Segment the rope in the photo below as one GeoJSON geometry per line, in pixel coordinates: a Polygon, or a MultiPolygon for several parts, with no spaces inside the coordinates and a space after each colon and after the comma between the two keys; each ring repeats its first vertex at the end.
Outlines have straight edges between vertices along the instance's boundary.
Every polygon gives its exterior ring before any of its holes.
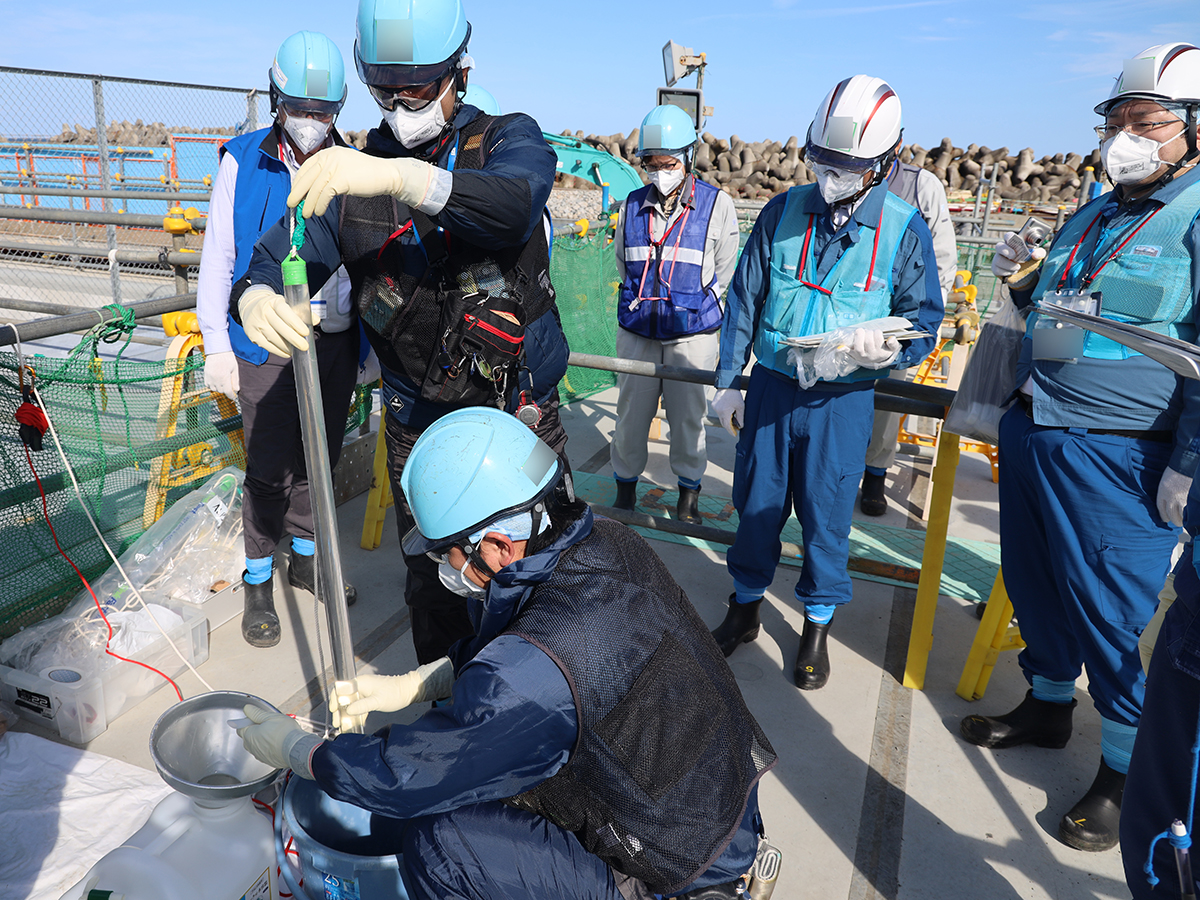
{"type": "Polygon", "coordinates": [[[1200,768],[1200,724],[1198,724],[1196,736],[1191,749],[1191,775],[1189,781],[1191,786],[1185,827],[1182,834],[1174,834],[1170,828],[1154,836],[1150,843],[1147,859],[1142,868],[1147,876],[1147,882],[1152,887],[1156,886],[1160,880],[1154,871],[1153,856],[1157,843],[1165,837],[1174,849],[1186,849],[1190,847],[1191,841],[1189,828],[1193,820],[1195,806],[1197,775],[1200,768]]]}
{"type": "Polygon", "coordinates": [[[304,202],[302,199],[290,216],[290,236],[292,248],[292,255],[297,256],[305,240],[306,224],[306,220],[302,217],[304,202]]]}

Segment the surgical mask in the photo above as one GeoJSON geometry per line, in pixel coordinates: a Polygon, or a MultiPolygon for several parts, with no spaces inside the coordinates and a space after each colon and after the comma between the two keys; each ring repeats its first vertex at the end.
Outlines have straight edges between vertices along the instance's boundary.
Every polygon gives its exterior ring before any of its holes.
{"type": "Polygon", "coordinates": [[[683,169],[672,169],[670,170],[662,170],[649,173],[649,179],[663,198],[667,197],[681,185],[685,177],[683,169]]]}
{"type": "Polygon", "coordinates": [[[1101,153],[1105,171],[1115,184],[1135,184],[1148,178],[1156,172],[1164,163],[1160,156],[1160,151],[1163,144],[1151,138],[1138,136],[1123,131],[1101,144],[1101,153]]]}
{"type": "Polygon", "coordinates": [[[465,570],[470,563],[469,559],[464,561],[462,569],[456,569],[450,562],[440,563],[438,567],[438,577],[442,585],[457,595],[469,598],[481,599],[486,596],[486,589],[474,583],[466,574],[465,570]]]}
{"type": "Polygon", "coordinates": [[[820,192],[827,205],[832,207],[840,201],[850,197],[863,189],[863,172],[843,172],[833,169],[823,168],[816,172],[817,181],[820,192]]]}
{"type": "Polygon", "coordinates": [[[283,125],[284,129],[291,138],[301,154],[308,154],[321,145],[328,136],[331,124],[310,118],[289,115],[283,125]]]}
{"type": "Polygon", "coordinates": [[[453,88],[455,81],[451,78],[446,87],[436,99],[417,112],[410,110],[402,103],[398,103],[392,111],[383,110],[383,116],[398,140],[404,147],[411,149],[426,143],[439,135],[446,123],[442,107],[442,100],[447,92],[453,88]]]}

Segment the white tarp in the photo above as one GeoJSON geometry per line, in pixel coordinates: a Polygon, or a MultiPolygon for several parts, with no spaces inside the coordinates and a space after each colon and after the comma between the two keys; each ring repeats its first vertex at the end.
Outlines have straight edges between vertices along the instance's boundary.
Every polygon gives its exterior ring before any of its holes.
{"type": "Polygon", "coordinates": [[[62,745],[31,734],[10,732],[0,735],[0,896],[8,900],[57,900],[109,851],[119,846],[145,823],[157,803],[171,791],[157,773],[85,750],[62,745]]]}

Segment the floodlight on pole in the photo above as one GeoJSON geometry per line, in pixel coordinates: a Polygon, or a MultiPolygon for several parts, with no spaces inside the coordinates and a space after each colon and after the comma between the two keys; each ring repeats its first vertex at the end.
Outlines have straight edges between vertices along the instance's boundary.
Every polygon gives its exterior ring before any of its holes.
{"type": "Polygon", "coordinates": [[[668,87],[675,85],[677,81],[694,72],[698,72],[697,88],[702,90],[703,69],[705,65],[705,54],[696,55],[692,48],[687,48],[669,40],[662,50],[665,80],[668,87]]]}

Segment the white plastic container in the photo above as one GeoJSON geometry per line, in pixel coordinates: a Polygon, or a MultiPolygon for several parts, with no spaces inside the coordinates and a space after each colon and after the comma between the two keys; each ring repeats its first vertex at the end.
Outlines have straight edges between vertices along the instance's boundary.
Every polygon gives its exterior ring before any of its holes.
{"type": "MultiPolygon", "coordinates": [[[[54,728],[64,740],[77,744],[85,744],[104,732],[112,721],[167,684],[161,676],[141,666],[113,659],[112,664],[98,675],[89,676],[70,666],[52,666],[36,674],[0,665],[0,698],[14,706],[25,717],[46,727],[54,728]]],[[[183,623],[167,630],[168,636],[194,667],[208,659],[208,622],[202,609],[192,604],[164,602],[163,606],[182,616],[183,623]]],[[[134,655],[136,659],[174,678],[187,669],[162,636],[134,655]]]]}
{"type": "Polygon", "coordinates": [[[217,807],[207,807],[178,792],[172,792],[157,805],[148,822],[121,846],[104,856],[83,879],[65,894],[61,900],[86,900],[88,884],[94,884],[94,889],[125,894],[127,900],[279,900],[272,829],[268,818],[255,810],[248,796],[217,807]]]}

